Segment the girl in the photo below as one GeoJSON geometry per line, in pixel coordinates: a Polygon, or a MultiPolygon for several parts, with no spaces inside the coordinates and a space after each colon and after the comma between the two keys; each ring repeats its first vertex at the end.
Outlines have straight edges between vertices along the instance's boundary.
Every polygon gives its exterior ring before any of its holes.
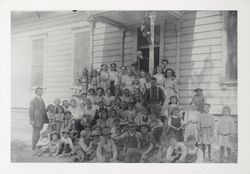
{"type": "Polygon", "coordinates": [[[97,93],[97,94],[94,99],[94,104],[97,104],[102,101],[103,102],[104,101],[104,97],[105,93],[103,88],[99,87],[96,89],[97,93]]]}
{"type": "Polygon", "coordinates": [[[230,117],[231,111],[230,107],[228,106],[226,106],[222,108],[222,116],[218,118],[217,133],[217,137],[218,145],[220,145],[220,162],[223,162],[224,154],[224,149],[226,148],[228,153],[227,160],[228,161],[230,161],[231,155],[231,150],[233,146],[233,141],[232,141],[235,137],[235,125],[234,120],[230,117]]]}
{"type": "Polygon", "coordinates": [[[88,87],[88,89],[93,88],[95,90],[98,85],[99,87],[99,79],[97,70],[92,70],[90,80],[88,87]]]}
{"type": "Polygon", "coordinates": [[[128,103],[128,110],[125,111],[124,114],[127,119],[128,117],[128,121],[130,122],[133,122],[136,116],[136,111],[134,107],[134,103],[133,102],[129,102],[131,103],[128,103]]]}
{"type": "Polygon", "coordinates": [[[110,81],[110,85],[109,85],[112,92],[113,93],[116,85],[117,87],[119,84],[119,74],[117,70],[116,69],[116,65],[117,67],[116,63],[112,63],[111,65],[110,63],[110,69],[109,73],[110,81]]]}
{"type": "Polygon", "coordinates": [[[96,92],[94,88],[90,88],[88,91],[87,99],[91,100],[92,103],[95,103],[96,92]]]}
{"type": "Polygon", "coordinates": [[[183,121],[180,115],[180,109],[176,107],[172,109],[172,112],[170,116],[169,115],[168,123],[168,127],[169,127],[167,132],[167,136],[168,135],[174,134],[176,137],[178,142],[181,141],[183,141],[183,133],[182,129],[183,125],[183,121]]]}
{"type": "Polygon", "coordinates": [[[71,113],[73,118],[78,119],[80,118],[80,108],[78,107],[75,99],[71,99],[70,102],[69,110],[71,113]]]}
{"type": "Polygon", "coordinates": [[[184,156],[183,154],[186,148],[184,144],[180,142],[177,142],[177,137],[173,134],[168,136],[168,140],[170,144],[167,150],[166,161],[173,163],[177,163],[182,161],[181,160],[185,157],[184,156]]]}
{"type": "Polygon", "coordinates": [[[131,94],[129,90],[130,89],[125,89],[124,92],[124,94],[121,99],[123,100],[121,101],[126,101],[128,103],[133,101],[132,95],[131,94]]]}
{"type": "Polygon", "coordinates": [[[205,103],[205,97],[203,95],[203,90],[200,88],[198,88],[194,90],[195,94],[192,98],[192,103],[194,103],[197,107],[197,111],[202,112],[203,112],[203,107],[205,103]]]}
{"type": "Polygon", "coordinates": [[[214,117],[213,115],[209,113],[210,108],[210,104],[204,104],[203,108],[203,112],[200,116],[198,120],[198,128],[200,137],[199,142],[202,146],[203,156],[205,159],[205,155],[206,147],[205,147],[207,144],[208,152],[208,157],[210,161],[211,159],[211,145],[214,141],[214,132],[215,128],[214,117]]]}
{"type": "Polygon", "coordinates": [[[173,70],[169,68],[170,69],[167,69],[164,73],[165,80],[163,84],[164,89],[165,93],[165,102],[164,106],[166,106],[167,105],[169,101],[171,96],[176,95],[177,95],[177,86],[175,76],[175,74],[173,70]]]}
{"type": "Polygon", "coordinates": [[[158,66],[157,69],[157,74],[154,75],[154,76],[157,80],[157,86],[160,87],[164,90],[163,86],[165,79],[165,78],[162,72],[163,72],[163,70],[161,66],[158,66]]]}
{"type": "Polygon", "coordinates": [[[79,80],[82,88],[82,92],[86,92],[85,93],[87,92],[88,82],[88,72],[87,68],[84,68],[82,71],[82,73],[79,80]]]}
{"type": "Polygon", "coordinates": [[[195,144],[196,144],[195,137],[193,135],[189,135],[187,138],[187,143],[185,151],[184,150],[183,155],[181,159],[179,160],[185,163],[202,163],[203,161],[203,154],[200,148],[196,147],[195,144]]]}
{"type": "Polygon", "coordinates": [[[128,89],[131,93],[133,91],[132,84],[132,83],[134,79],[133,73],[131,69],[129,68],[127,71],[127,75],[124,75],[122,80],[122,84],[125,90],[126,89],[128,89]]]}
{"type": "Polygon", "coordinates": [[[47,131],[43,131],[41,134],[41,136],[37,144],[36,145],[36,150],[34,154],[34,155],[39,156],[43,154],[44,153],[48,152],[49,150],[49,143],[50,139],[49,141],[49,136],[47,131]]]}
{"type": "Polygon", "coordinates": [[[111,104],[114,100],[114,96],[111,95],[111,91],[108,87],[108,89],[106,89],[106,94],[103,99],[105,106],[109,108],[111,107],[111,104]]]}
{"type": "Polygon", "coordinates": [[[64,113],[64,120],[61,127],[62,130],[66,128],[70,128],[70,127],[71,122],[70,124],[71,120],[72,117],[71,112],[67,111],[64,113]]]}
{"type": "Polygon", "coordinates": [[[132,87],[133,91],[132,89],[132,94],[134,94],[138,92],[139,91],[140,92],[141,87],[139,78],[135,78],[132,82],[132,87]]]}
{"type": "Polygon", "coordinates": [[[58,154],[60,143],[60,136],[57,132],[53,132],[50,136],[49,151],[49,155],[52,156],[56,156],[58,154]]]}
{"type": "Polygon", "coordinates": [[[135,96],[135,100],[136,104],[135,102],[135,108],[136,112],[140,112],[145,110],[146,109],[143,102],[143,98],[141,94],[136,94],[135,96]]]}
{"type": "Polygon", "coordinates": [[[60,98],[56,98],[54,101],[54,105],[56,109],[59,105],[60,107],[61,102],[60,98]]]}
{"type": "Polygon", "coordinates": [[[198,140],[198,121],[200,118],[201,117],[199,112],[196,111],[196,106],[192,103],[190,103],[190,108],[188,112],[187,110],[184,120],[184,124],[185,128],[184,137],[185,141],[187,141],[187,137],[190,135],[193,135],[195,138],[196,143],[198,140]]]}
{"type": "Polygon", "coordinates": [[[170,100],[168,104],[166,109],[167,111],[167,113],[171,113],[172,112],[172,108],[177,107],[179,107],[178,99],[177,96],[172,96],[171,95],[170,100]]]}
{"type": "Polygon", "coordinates": [[[143,110],[139,112],[137,112],[137,115],[134,120],[137,126],[141,125],[142,124],[149,124],[150,119],[149,119],[147,110],[145,110],[147,109],[143,110]]]}
{"type": "Polygon", "coordinates": [[[110,83],[109,77],[108,66],[106,64],[102,64],[101,67],[101,71],[99,73],[100,84],[98,85],[101,87],[105,90],[109,87],[109,83],[110,83]]]}
{"type": "Polygon", "coordinates": [[[126,116],[125,112],[127,109],[127,102],[123,101],[121,101],[121,106],[117,112],[118,114],[118,116],[121,121],[127,121],[128,119],[126,116]]]}
{"type": "Polygon", "coordinates": [[[68,101],[69,100],[63,100],[62,105],[64,109],[64,111],[69,111],[69,107],[70,105],[68,101]]]}
{"type": "Polygon", "coordinates": [[[92,126],[94,123],[94,122],[96,111],[95,107],[92,106],[92,104],[91,100],[87,99],[85,109],[84,107],[83,114],[81,119],[81,123],[82,125],[89,124],[92,126]]]}
{"type": "Polygon", "coordinates": [[[55,108],[53,104],[49,104],[51,105],[48,105],[47,110],[47,114],[49,121],[47,129],[48,133],[52,133],[55,129],[54,119],[56,111],[55,112],[55,108]]]}
{"type": "Polygon", "coordinates": [[[117,160],[117,151],[116,146],[114,142],[111,138],[111,134],[112,134],[109,127],[105,127],[103,131],[103,139],[99,142],[96,153],[98,163],[99,162],[116,162],[117,160]]]}
{"type": "Polygon", "coordinates": [[[118,118],[119,119],[117,116],[117,114],[116,110],[112,109],[109,111],[109,117],[107,121],[107,126],[111,128],[112,128],[113,124],[112,124],[114,119],[118,118]]]}
{"type": "Polygon", "coordinates": [[[62,106],[58,106],[56,109],[56,113],[53,121],[55,124],[55,131],[60,134],[62,129],[61,129],[64,119],[64,108],[62,106]]]}

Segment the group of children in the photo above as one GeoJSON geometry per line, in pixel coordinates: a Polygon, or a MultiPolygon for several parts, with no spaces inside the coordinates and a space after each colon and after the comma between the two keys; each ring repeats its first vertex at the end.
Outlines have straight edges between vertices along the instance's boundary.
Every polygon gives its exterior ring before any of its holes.
{"type": "Polygon", "coordinates": [[[168,67],[167,60],[163,60],[162,65],[157,67],[154,77],[144,71],[139,72],[134,68],[122,67],[120,73],[116,68],[116,64],[110,64],[110,71],[105,63],[101,68],[99,73],[94,69],[90,76],[85,68],[79,80],[77,80],[78,84],[70,101],[64,100],[56,99],[54,103],[47,106],[47,113],[49,122],[46,130],[41,133],[41,137],[37,145],[35,155],[39,156],[44,153],[48,153],[52,156],[60,156],[58,157],[70,156],[74,161],[81,162],[169,162],[174,163],[181,162],[187,163],[202,162],[206,157],[206,149],[208,149],[208,160],[212,160],[211,151],[211,146],[217,141],[220,146],[220,161],[223,162],[224,158],[224,148],[226,148],[228,153],[228,160],[230,160],[232,144],[235,134],[234,123],[230,115],[230,107],[223,107],[222,111],[222,115],[218,120],[217,131],[215,128],[214,116],[209,113],[210,105],[206,103],[202,93],[202,89],[194,89],[195,94],[187,110],[180,107],[178,102],[176,82],[174,71],[168,67]],[[165,97],[165,101],[160,112],[153,111],[146,107],[144,93],[150,86],[150,78],[157,78],[157,85],[164,91],[165,97]]]}

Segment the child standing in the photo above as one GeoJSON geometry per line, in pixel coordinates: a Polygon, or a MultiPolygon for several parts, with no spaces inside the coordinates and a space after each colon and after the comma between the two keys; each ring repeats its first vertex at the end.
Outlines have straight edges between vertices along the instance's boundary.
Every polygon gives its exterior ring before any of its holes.
{"type": "Polygon", "coordinates": [[[195,94],[192,99],[192,103],[194,103],[196,105],[197,109],[197,111],[202,112],[204,104],[205,104],[205,99],[203,95],[203,90],[200,88],[198,88],[194,90],[195,94]]]}
{"type": "Polygon", "coordinates": [[[56,111],[54,106],[55,105],[51,104],[49,106],[48,104],[47,110],[47,114],[49,121],[47,129],[48,133],[51,133],[55,130],[54,119],[56,111]]]}
{"type": "Polygon", "coordinates": [[[192,135],[195,137],[196,143],[198,140],[198,121],[200,117],[201,117],[199,112],[196,109],[196,108],[195,104],[191,103],[190,104],[190,108],[186,113],[184,120],[185,129],[184,136],[185,141],[187,141],[187,137],[190,135],[192,135]]]}
{"type": "Polygon", "coordinates": [[[58,106],[56,109],[56,115],[55,113],[54,121],[53,121],[55,125],[55,131],[60,134],[62,129],[61,129],[64,119],[64,108],[62,106],[58,106]]]}
{"type": "Polygon", "coordinates": [[[207,145],[208,151],[208,157],[210,161],[211,159],[211,145],[214,141],[214,132],[215,128],[214,117],[213,115],[209,113],[210,108],[210,104],[204,104],[203,108],[203,112],[201,115],[198,120],[198,128],[200,137],[199,138],[199,144],[202,144],[203,157],[205,158],[205,154],[206,148],[205,146],[207,145]]]}
{"type": "Polygon", "coordinates": [[[177,141],[183,141],[183,131],[182,129],[183,125],[183,121],[180,115],[180,109],[176,107],[172,109],[172,112],[168,120],[168,124],[169,128],[167,134],[168,135],[174,134],[177,138],[177,141]]]}
{"type": "Polygon", "coordinates": [[[224,154],[224,149],[226,148],[228,153],[227,160],[228,161],[230,161],[231,155],[231,150],[233,146],[233,140],[235,136],[235,128],[233,119],[230,117],[231,111],[230,107],[226,106],[222,108],[222,116],[218,118],[217,133],[217,137],[218,145],[220,145],[220,162],[223,162],[224,154]]]}
{"type": "Polygon", "coordinates": [[[101,71],[99,73],[100,82],[99,86],[103,88],[105,91],[109,86],[110,81],[109,78],[110,78],[109,75],[108,68],[107,64],[102,64],[101,67],[101,71]]]}
{"type": "Polygon", "coordinates": [[[154,76],[157,80],[157,86],[162,88],[164,90],[163,86],[165,79],[164,75],[163,74],[163,70],[161,66],[158,66],[157,69],[157,74],[154,75],[154,76]]]}

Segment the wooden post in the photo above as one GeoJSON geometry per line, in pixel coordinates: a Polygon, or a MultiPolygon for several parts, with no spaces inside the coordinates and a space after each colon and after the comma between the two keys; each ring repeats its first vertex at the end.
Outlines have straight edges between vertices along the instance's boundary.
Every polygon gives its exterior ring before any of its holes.
{"type": "Polygon", "coordinates": [[[165,56],[164,57],[165,47],[165,42],[164,44],[165,40],[165,20],[162,20],[160,24],[160,52],[159,61],[159,65],[160,65],[162,60],[163,60],[165,56]]]}
{"type": "Polygon", "coordinates": [[[94,42],[94,32],[96,21],[93,19],[89,19],[88,21],[90,24],[90,31],[89,46],[89,59],[87,63],[88,63],[88,69],[90,75],[91,70],[92,72],[93,66],[93,58],[94,42]]]}
{"type": "MultiPolygon", "coordinates": [[[[177,41],[176,46],[177,44],[176,49],[176,77],[177,89],[179,85],[180,71],[180,37],[181,37],[180,33],[182,20],[178,20],[176,23],[176,31],[177,41]]],[[[179,97],[179,93],[178,92],[177,97],[179,97]]]]}
{"type": "Polygon", "coordinates": [[[150,25],[151,41],[152,43],[150,44],[149,53],[149,71],[153,76],[154,70],[154,30],[155,24],[156,12],[151,12],[149,17],[150,19],[150,25]]]}
{"type": "Polygon", "coordinates": [[[122,66],[124,66],[124,47],[125,33],[126,31],[123,27],[121,30],[121,54],[122,66]]]}

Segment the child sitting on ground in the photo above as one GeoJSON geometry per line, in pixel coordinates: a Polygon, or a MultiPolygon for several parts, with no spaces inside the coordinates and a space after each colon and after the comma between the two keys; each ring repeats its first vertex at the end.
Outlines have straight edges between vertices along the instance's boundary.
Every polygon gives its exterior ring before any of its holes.
{"type": "Polygon", "coordinates": [[[177,138],[174,134],[172,134],[167,137],[169,138],[167,138],[170,144],[170,145],[167,150],[167,154],[166,159],[167,162],[175,163],[182,162],[181,160],[184,158],[183,154],[186,148],[184,144],[180,142],[177,142],[178,139],[177,138]]]}
{"type": "Polygon", "coordinates": [[[117,159],[117,151],[116,146],[114,142],[111,138],[111,131],[109,127],[105,127],[103,131],[103,138],[98,145],[96,153],[98,163],[99,162],[115,162],[117,159]]]}
{"type": "Polygon", "coordinates": [[[181,162],[188,163],[202,163],[203,161],[203,154],[201,149],[195,146],[196,142],[196,138],[192,135],[189,135],[187,138],[187,142],[185,152],[184,150],[183,155],[181,159],[180,160],[181,162]]]}
{"type": "Polygon", "coordinates": [[[49,151],[49,155],[52,156],[56,156],[58,154],[60,143],[60,136],[55,130],[50,136],[49,151]]]}
{"type": "Polygon", "coordinates": [[[34,155],[36,156],[40,156],[44,153],[48,152],[49,150],[49,143],[50,141],[49,136],[47,131],[43,131],[41,134],[41,136],[37,144],[36,145],[36,149],[34,155]]]}
{"type": "Polygon", "coordinates": [[[69,155],[73,148],[73,143],[70,137],[70,133],[68,129],[64,129],[62,132],[62,136],[61,141],[59,146],[58,155],[60,155],[60,157],[63,157],[69,155]]]}

